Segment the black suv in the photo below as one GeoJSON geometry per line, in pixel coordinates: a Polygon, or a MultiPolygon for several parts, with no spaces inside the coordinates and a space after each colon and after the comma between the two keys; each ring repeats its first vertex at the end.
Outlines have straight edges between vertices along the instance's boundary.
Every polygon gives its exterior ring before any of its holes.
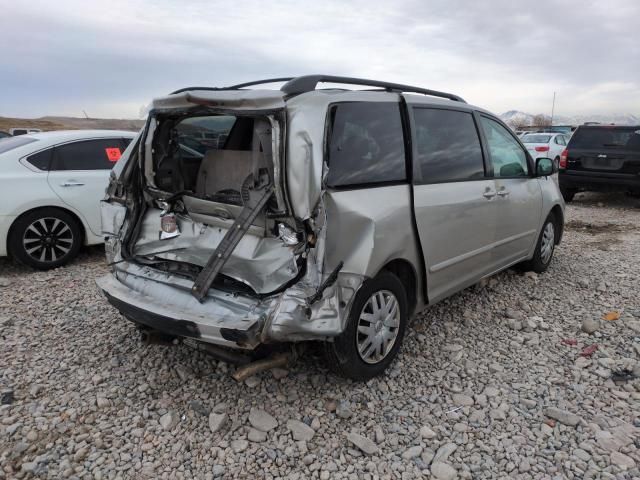
{"type": "Polygon", "coordinates": [[[618,126],[590,125],[578,127],[561,156],[560,163],[559,183],[562,194],[566,202],[570,202],[578,191],[626,191],[635,195],[640,194],[640,126],[618,126]]]}

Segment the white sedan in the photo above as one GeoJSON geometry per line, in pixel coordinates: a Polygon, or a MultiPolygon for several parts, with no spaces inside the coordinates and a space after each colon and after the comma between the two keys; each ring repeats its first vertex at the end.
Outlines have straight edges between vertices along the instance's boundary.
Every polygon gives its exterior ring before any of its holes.
{"type": "Polygon", "coordinates": [[[134,137],[134,133],[126,131],[92,130],[79,130],[38,133],[0,139],[0,256],[10,255],[23,263],[39,269],[49,269],[65,264],[75,257],[82,245],[90,245],[102,243],[100,212],[100,202],[104,196],[111,169],[134,137]]]}
{"type": "Polygon", "coordinates": [[[544,157],[550,158],[557,163],[568,142],[570,136],[565,134],[548,132],[549,133],[527,133],[519,137],[533,158],[544,157]]]}

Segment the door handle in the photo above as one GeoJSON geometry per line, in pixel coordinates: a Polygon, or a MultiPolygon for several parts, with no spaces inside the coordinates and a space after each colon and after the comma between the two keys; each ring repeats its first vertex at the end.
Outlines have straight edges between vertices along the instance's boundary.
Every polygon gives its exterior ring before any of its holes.
{"type": "Polygon", "coordinates": [[[483,194],[483,195],[486,199],[490,199],[494,197],[495,197],[496,193],[495,191],[489,190],[487,188],[483,194]]]}
{"type": "Polygon", "coordinates": [[[62,187],[70,187],[79,186],[83,186],[85,185],[84,183],[71,181],[67,181],[67,182],[61,184],[62,187]]]}
{"type": "Polygon", "coordinates": [[[503,188],[497,192],[497,196],[498,195],[502,197],[505,197],[509,195],[510,193],[509,191],[503,188]]]}

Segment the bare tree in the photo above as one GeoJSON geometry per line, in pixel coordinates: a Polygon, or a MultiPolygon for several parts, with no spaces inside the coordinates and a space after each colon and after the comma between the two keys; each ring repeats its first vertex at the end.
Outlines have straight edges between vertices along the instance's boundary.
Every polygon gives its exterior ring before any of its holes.
{"type": "Polygon", "coordinates": [[[532,121],[533,125],[533,126],[540,127],[546,127],[550,126],[550,118],[542,114],[539,114],[534,116],[532,121]]]}
{"type": "Polygon", "coordinates": [[[520,118],[521,119],[515,119],[509,120],[508,124],[514,131],[518,131],[524,127],[528,127],[529,123],[524,119],[520,118]]]}

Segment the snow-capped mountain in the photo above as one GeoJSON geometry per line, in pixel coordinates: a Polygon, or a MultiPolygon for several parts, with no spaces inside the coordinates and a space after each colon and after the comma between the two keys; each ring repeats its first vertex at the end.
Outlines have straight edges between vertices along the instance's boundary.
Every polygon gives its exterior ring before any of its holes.
{"type": "MultiPolygon", "coordinates": [[[[640,117],[632,114],[614,114],[612,115],[586,115],[568,116],[558,115],[554,116],[553,123],[557,125],[580,125],[586,122],[597,122],[603,124],[630,125],[640,125],[640,117]]],[[[550,116],[541,114],[536,115],[515,110],[510,110],[500,115],[500,118],[508,124],[515,126],[522,125],[533,125],[535,116],[544,116],[546,121],[550,121],[550,116]]]]}

